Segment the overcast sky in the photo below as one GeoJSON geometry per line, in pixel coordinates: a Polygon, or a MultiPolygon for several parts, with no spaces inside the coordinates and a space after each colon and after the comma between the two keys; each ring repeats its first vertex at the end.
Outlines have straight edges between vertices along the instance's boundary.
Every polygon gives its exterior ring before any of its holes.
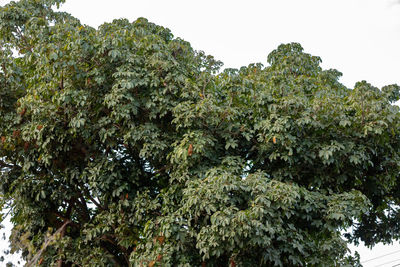
{"type": "MultiPolygon", "coordinates": [[[[257,0],[240,1],[236,0],[204,0],[200,1],[178,0],[106,0],[67,0],[62,9],[80,19],[82,23],[95,27],[105,22],[110,22],[116,18],[127,18],[132,21],[140,17],[144,17],[171,30],[174,35],[190,42],[195,49],[202,50],[224,62],[224,67],[238,68],[251,63],[260,62],[266,65],[267,55],[281,43],[294,42],[301,43],[306,52],[322,57],[322,68],[334,68],[344,73],[341,82],[352,88],[357,81],[366,80],[378,87],[395,83],[400,84],[400,0],[257,0]]],[[[377,267],[394,266],[400,262],[400,245],[385,247],[379,246],[371,251],[364,248],[358,248],[364,261],[387,254],[392,254],[365,263],[365,267],[377,267]]],[[[10,1],[0,0],[0,6],[10,1]]]]}
{"type": "Polygon", "coordinates": [[[132,21],[139,17],[146,17],[151,21],[169,28],[177,36],[189,41],[195,49],[203,50],[225,63],[225,67],[238,67],[256,62],[266,63],[267,55],[281,43],[298,42],[302,44],[306,51],[323,59],[323,68],[336,68],[344,74],[342,80],[345,85],[353,88],[355,81],[366,80],[379,87],[391,83],[400,83],[400,5],[398,0],[269,0],[227,1],[206,0],[200,1],[176,0],[162,1],[150,0],[142,1],[114,0],[110,1],[96,0],[67,0],[62,9],[72,13],[84,23],[93,26],[98,26],[105,21],[109,22],[116,18],[127,18],[132,21]]]}

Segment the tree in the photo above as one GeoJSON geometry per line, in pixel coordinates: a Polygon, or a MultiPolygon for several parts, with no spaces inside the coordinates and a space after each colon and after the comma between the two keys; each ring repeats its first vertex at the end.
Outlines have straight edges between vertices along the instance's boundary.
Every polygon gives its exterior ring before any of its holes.
{"type": "Polygon", "coordinates": [[[188,42],[174,37],[169,30],[141,18],[133,22],[122,19],[104,24],[97,29],[84,25],[68,14],[51,9],[65,1],[57,0],[21,0],[0,8],[0,189],[2,208],[10,208],[13,225],[11,250],[21,252],[29,264],[70,266],[358,266],[358,260],[348,255],[347,243],[363,241],[369,246],[399,238],[400,185],[399,180],[400,123],[399,108],[393,103],[399,99],[400,86],[390,85],[379,89],[364,81],[357,83],[352,90],[339,83],[341,73],[335,70],[323,70],[320,66],[321,58],[306,54],[298,43],[282,44],[268,56],[268,66],[254,64],[238,69],[221,69],[222,63],[200,51],[195,51],[188,42]],[[343,237],[342,230],[354,229],[343,237]]]}

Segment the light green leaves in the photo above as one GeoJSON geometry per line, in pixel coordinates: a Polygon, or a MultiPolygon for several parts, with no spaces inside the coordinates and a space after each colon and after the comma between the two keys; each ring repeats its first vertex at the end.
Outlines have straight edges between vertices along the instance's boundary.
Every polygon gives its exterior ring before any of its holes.
{"type": "Polygon", "coordinates": [[[51,52],[49,56],[49,59],[52,60],[57,60],[58,58],[58,57],[57,53],[53,52],[51,52]]]}

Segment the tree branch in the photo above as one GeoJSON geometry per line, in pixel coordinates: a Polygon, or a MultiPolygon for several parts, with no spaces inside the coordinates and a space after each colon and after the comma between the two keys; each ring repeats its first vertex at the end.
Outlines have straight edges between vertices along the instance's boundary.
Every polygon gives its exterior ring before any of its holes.
{"type": "Polygon", "coordinates": [[[0,167],[7,168],[11,168],[11,169],[15,167],[19,167],[16,165],[10,165],[1,160],[0,161],[0,167]]]}
{"type": "Polygon", "coordinates": [[[116,264],[117,262],[118,266],[129,266],[129,258],[124,254],[126,253],[122,253],[122,258],[120,253],[115,253],[120,249],[124,249],[124,248],[118,245],[117,242],[111,239],[110,239],[104,235],[101,238],[100,236],[100,240],[102,240],[101,247],[107,251],[112,255],[115,262],[116,264]]]}
{"type": "Polygon", "coordinates": [[[102,210],[106,210],[106,208],[105,208],[91,196],[89,190],[83,185],[82,184],[83,190],[84,192],[86,197],[94,204],[100,209],[102,210]]]}
{"type": "Polygon", "coordinates": [[[64,215],[58,212],[53,212],[53,216],[54,215],[59,218],[63,220],[65,223],[65,221],[69,221],[69,224],[74,227],[80,229],[80,225],[79,224],[72,221],[64,215]]]}
{"type": "Polygon", "coordinates": [[[8,74],[6,66],[4,62],[3,62],[1,66],[2,66],[2,68],[5,78],[9,75],[8,74]]]}
{"type": "Polygon", "coordinates": [[[30,45],[29,44],[25,36],[26,35],[23,35],[21,31],[17,26],[16,30],[18,35],[25,45],[25,47],[22,47],[26,49],[30,52],[32,52],[32,46],[30,45]]]}
{"type": "Polygon", "coordinates": [[[39,251],[26,265],[27,267],[34,266],[38,261],[43,253],[46,249],[51,243],[53,241],[57,239],[58,234],[60,234],[63,232],[65,232],[66,226],[71,223],[73,222],[69,220],[68,220],[64,222],[64,223],[55,233],[46,240],[43,246],[39,251]]]}
{"type": "Polygon", "coordinates": [[[83,195],[81,193],[81,195],[78,202],[81,207],[81,212],[80,212],[82,217],[85,222],[89,222],[90,220],[90,214],[85,200],[83,195]]]}

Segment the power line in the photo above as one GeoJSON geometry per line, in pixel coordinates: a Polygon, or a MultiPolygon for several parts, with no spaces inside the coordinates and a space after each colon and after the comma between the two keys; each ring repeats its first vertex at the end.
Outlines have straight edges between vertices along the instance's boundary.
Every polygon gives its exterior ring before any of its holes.
{"type": "Polygon", "coordinates": [[[367,262],[368,262],[381,258],[391,255],[395,254],[396,253],[400,252],[400,250],[398,250],[387,254],[376,257],[362,262],[360,263],[363,264],[367,262]]]}
{"type": "Polygon", "coordinates": [[[387,264],[393,263],[400,260],[400,258],[398,258],[398,259],[387,262],[377,265],[373,266],[375,267],[379,267],[383,266],[387,264]]]}

